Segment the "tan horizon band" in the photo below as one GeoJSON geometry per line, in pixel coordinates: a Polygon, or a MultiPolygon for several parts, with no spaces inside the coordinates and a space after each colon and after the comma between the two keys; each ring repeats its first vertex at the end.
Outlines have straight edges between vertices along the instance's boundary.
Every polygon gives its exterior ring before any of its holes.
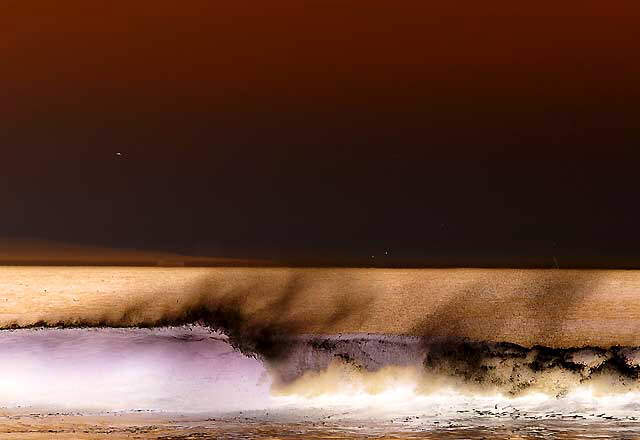
{"type": "Polygon", "coordinates": [[[47,325],[126,326],[171,324],[197,314],[199,308],[226,307],[234,312],[234,318],[258,325],[275,324],[294,335],[358,333],[399,334],[434,337],[460,337],[484,341],[509,342],[525,346],[542,345],[553,347],[640,345],[640,271],[469,269],[396,269],[230,268],[44,267],[0,266],[0,326],[5,329],[43,324],[47,325]]]}

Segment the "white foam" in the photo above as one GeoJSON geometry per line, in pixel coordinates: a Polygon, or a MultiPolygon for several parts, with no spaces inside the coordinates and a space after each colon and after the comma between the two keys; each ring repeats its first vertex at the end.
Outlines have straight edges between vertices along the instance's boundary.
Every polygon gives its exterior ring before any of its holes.
{"type": "Polygon", "coordinates": [[[376,372],[361,371],[351,365],[335,363],[328,370],[310,373],[285,387],[273,389],[268,367],[259,360],[245,356],[230,346],[225,336],[197,326],[156,329],[61,329],[0,331],[0,407],[29,407],[59,410],[102,411],[150,410],[176,412],[221,412],[247,410],[330,410],[359,416],[387,418],[400,415],[421,414],[453,417],[467,411],[513,412],[517,410],[538,413],[554,412],[591,414],[598,411],[621,415],[635,414],[640,408],[640,393],[609,394],[584,386],[559,399],[547,394],[528,394],[515,398],[497,394],[475,394],[437,376],[429,376],[414,365],[384,368],[376,372]]]}

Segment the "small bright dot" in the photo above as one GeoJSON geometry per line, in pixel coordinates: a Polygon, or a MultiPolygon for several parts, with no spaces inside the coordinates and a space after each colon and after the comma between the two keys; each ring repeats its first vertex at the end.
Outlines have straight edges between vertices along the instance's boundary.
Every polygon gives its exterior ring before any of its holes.
{"type": "Polygon", "coordinates": [[[119,157],[123,156],[123,153],[122,152],[116,152],[116,156],[121,156],[119,157]]]}

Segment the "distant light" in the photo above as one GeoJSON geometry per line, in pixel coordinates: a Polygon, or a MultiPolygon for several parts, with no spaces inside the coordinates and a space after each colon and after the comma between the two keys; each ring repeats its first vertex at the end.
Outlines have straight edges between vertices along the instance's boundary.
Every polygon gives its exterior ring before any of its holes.
{"type": "Polygon", "coordinates": [[[122,157],[123,155],[123,153],[121,152],[116,152],[116,154],[115,152],[116,156],[122,157]]]}

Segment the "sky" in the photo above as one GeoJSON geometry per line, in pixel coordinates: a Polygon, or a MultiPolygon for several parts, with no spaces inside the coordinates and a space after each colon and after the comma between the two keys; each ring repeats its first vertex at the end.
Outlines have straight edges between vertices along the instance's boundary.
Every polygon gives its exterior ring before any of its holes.
{"type": "Polygon", "coordinates": [[[53,239],[82,244],[303,261],[306,257],[363,264],[381,264],[557,266],[640,267],[638,190],[640,77],[640,4],[634,1],[602,2],[595,1],[537,2],[526,6],[515,2],[303,0],[266,2],[74,1],[59,2],[6,0],[0,19],[0,236],[53,239]]]}

